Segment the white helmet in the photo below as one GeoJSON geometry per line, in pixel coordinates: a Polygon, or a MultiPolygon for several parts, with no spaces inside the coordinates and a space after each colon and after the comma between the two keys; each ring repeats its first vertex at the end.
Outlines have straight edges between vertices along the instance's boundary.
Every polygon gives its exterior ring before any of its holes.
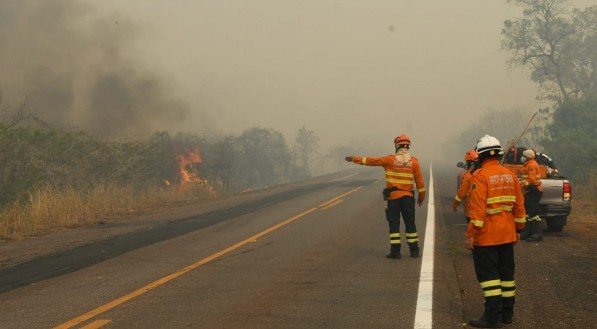
{"type": "Polygon", "coordinates": [[[531,149],[526,149],[528,150],[524,150],[522,154],[524,154],[522,155],[529,159],[535,158],[535,152],[531,149]]]}
{"type": "Polygon", "coordinates": [[[480,157],[503,155],[503,150],[500,143],[498,139],[492,136],[486,135],[477,141],[476,150],[480,157]]]}

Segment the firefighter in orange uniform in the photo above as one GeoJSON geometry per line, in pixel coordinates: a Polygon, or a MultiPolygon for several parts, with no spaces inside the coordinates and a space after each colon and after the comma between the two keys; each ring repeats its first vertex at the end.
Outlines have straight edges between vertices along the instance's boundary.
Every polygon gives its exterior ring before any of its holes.
{"type": "Polygon", "coordinates": [[[344,159],[347,161],[369,166],[380,166],[384,168],[387,188],[383,192],[384,198],[387,202],[386,217],[389,223],[390,253],[385,257],[395,259],[401,259],[400,216],[402,215],[406,227],[405,234],[411,257],[415,258],[419,257],[418,235],[415,223],[415,183],[418,194],[417,202],[419,206],[424,202],[426,192],[422,173],[418,160],[410,155],[409,151],[411,143],[410,138],[406,135],[399,135],[394,141],[396,153],[383,157],[369,157],[349,156],[344,159]]]}
{"type": "Polygon", "coordinates": [[[508,169],[502,166],[500,162],[503,151],[499,142],[495,137],[486,135],[477,141],[477,151],[482,167],[474,173],[471,180],[469,200],[469,210],[470,220],[467,228],[465,244],[467,248],[472,250],[475,270],[477,278],[482,288],[485,299],[485,312],[481,318],[470,320],[469,324],[474,327],[487,328],[501,328],[501,323],[512,324],[515,291],[514,270],[514,245],[519,239],[517,232],[523,229],[526,221],[523,196],[517,177],[508,169]]]}
{"type": "Polygon", "coordinates": [[[539,203],[542,196],[542,184],[539,170],[539,166],[535,158],[535,151],[528,149],[523,152],[523,156],[520,159],[524,167],[524,173],[522,182],[524,193],[526,213],[527,212],[530,230],[527,229],[521,238],[529,242],[538,242],[542,241],[542,229],[540,213],[541,213],[541,209],[539,203]]]}
{"type": "Polygon", "coordinates": [[[476,164],[478,159],[478,155],[476,151],[472,150],[467,152],[465,156],[466,169],[463,175],[463,178],[457,191],[452,207],[455,212],[460,203],[464,201],[463,206],[467,222],[470,220],[468,210],[469,209],[468,202],[468,197],[470,184],[470,180],[472,177],[472,175],[477,168],[476,164]]]}

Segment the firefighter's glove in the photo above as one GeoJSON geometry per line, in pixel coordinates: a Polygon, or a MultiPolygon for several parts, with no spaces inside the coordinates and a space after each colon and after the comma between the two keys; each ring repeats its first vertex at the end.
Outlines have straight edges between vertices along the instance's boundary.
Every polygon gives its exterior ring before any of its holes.
{"type": "Polygon", "coordinates": [[[419,207],[422,205],[425,199],[426,193],[426,191],[422,191],[418,193],[418,196],[417,203],[419,207]]]}
{"type": "Polygon", "coordinates": [[[354,157],[352,156],[347,156],[346,158],[345,156],[345,161],[349,162],[353,162],[354,157]]]}
{"type": "Polygon", "coordinates": [[[469,250],[473,250],[474,246],[474,238],[472,237],[467,237],[465,241],[465,247],[469,250]]]}
{"type": "Polygon", "coordinates": [[[460,203],[459,201],[455,200],[454,199],[452,206],[453,211],[456,212],[458,207],[460,203]]]}

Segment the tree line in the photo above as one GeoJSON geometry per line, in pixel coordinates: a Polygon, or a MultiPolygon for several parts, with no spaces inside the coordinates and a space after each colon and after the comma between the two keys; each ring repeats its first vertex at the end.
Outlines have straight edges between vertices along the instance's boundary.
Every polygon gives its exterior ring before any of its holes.
{"type": "MultiPolygon", "coordinates": [[[[572,178],[582,185],[595,185],[597,181],[597,103],[597,74],[595,68],[597,61],[597,4],[583,9],[571,8],[569,0],[507,0],[513,5],[519,6],[522,10],[522,16],[504,21],[502,32],[502,48],[510,53],[509,64],[513,67],[522,67],[530,73],[530,79],[539,86],[538,99],[547,105],[538,111],[539,115],[531,128],[520,143],[530,147],[535,147],[548,154],[554,159],[561,173],[572,178]]],[[[518,109],[512,110],[496,110],[487,112],[476,122],[468,127],[458,138],[459,144],[469,144],[481,135],[490,131],[503,141],[512,139],[529,119],[530,115],[518,109]]]]}

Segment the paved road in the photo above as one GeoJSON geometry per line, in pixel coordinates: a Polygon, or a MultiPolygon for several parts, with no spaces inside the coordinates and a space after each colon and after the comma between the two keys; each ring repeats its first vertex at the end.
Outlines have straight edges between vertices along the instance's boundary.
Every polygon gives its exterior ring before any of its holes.
{"type": "MultiPolygon", "coordinates": [[[[3,328],[43,328],[66,324],[76,328],[86,326],[112,328],[239,328],[412,328],[415,320],[420,272],[422,259],[387,260],[384,256],[388,248],[388,237],[380,191],[383,186],[382,172],[372,168],[334,176],[325,181],[313,181],[315,187],[293,196],[257,201],[249,210],[206,225],[196,225],[191,232],[171,237],[165,232],[168,239],[138,246],[99,263],[90,262],[87,267],[0,294],[0,310],[3,328]]],[[[434,297],[439,319],[456,324],[460,322],[461,312],[453,312],[458,305],[446,292],[434,297]]],[[[417,224],[424,244],[427,209],[426,205],[417,210],[417,224]]]]}
{"type": "MultiPolygon", "coordinates": [[[[439,171],[435,174],[435,249],[423,248],[423,258],[391,260],[385,258],[388,248],[387,224],[384,217],[384,203],[381,199],[382,171],[375,168],[361,168],[354,171],[316,179],[293,193],[284,192],[242,204],[232,204],[219,212],[194,217],[144,233],[131,234],[111,244],[94,244],[98,248],[104,248],[109,255],[98,260],[96,253],[85,249],[75,254],[63,254],[60,267],[54,267],[44,280],[36,281],[35,262],[11,273],[12,277],[29,277],[32,283],[0,294],[1,328],[51,328],[56,326],[80,328],[413,328],[431,310],[434,328],[461,328],[466,319],[481,313],[482,296],[474,277],[470,255],[461,247],[463,228],[461,214],[453,214],[450,208],[455,170],[439,171]],[[432,310],[422,303],[426,299],[419,289],[422,263],[433,252],[433,275],[423,274],[424,283],[433,282],[432,310]],[[84,259],[85,266],[68,265],[70,259],[84,259]],[[123,239],[143,242],[121,243],[123,239]]],[[[549,236],[543,246],[530,245],[517,247],[519,301],[517,305],[516,328],[589,328],[595,304],[593,243],[579,248],[578,236],[549,236]],[[575,257],[568,257],[552,250],[562,246],[575,257]]],[[[427,205],[417,209],[417,223],[423,246],[428,238],[427,225],[428,209],[427,205]]]]}

